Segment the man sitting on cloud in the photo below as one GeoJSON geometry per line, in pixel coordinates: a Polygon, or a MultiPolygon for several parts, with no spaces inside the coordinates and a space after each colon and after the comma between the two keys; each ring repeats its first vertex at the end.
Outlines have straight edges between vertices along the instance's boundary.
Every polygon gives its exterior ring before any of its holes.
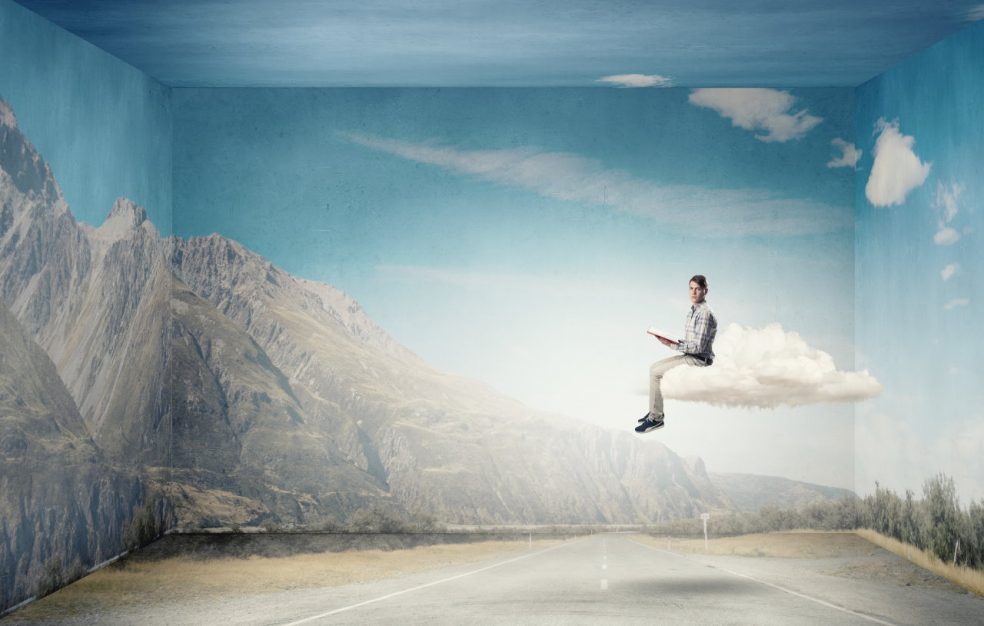
{"type": "Polygon", "coordinates": [[[795,332],[787,332],[777,323],[759,329],[732,324],[720,335],[717,344],[718,351],[712,368],[677,368],[667,373],[661,381],[666,398],[695,401],[724,406],[774,408],[781,405],[794,406],[830,402],[854,402],[877,396],[883,387],[867,371],[849,372],[837,370],[830,354],[811,347],[795,332]]]}

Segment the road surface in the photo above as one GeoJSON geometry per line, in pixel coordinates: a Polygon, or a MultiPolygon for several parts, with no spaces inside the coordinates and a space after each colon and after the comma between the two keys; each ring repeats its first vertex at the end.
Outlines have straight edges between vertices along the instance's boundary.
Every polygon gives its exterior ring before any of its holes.
{"type": "MultiPolygon", "coordinates": [[[[246,624],[290,626],[329,624],[623,624],[984,624],[984,599],[964,593],[947,584],[908,587],[894,580],[829,574],[830,563],[793,559],[684,555],[660,549],[634,534],[601,534],[565,542],[492,561],[457,566],[367,584],[244,595],[232,592],[218,600],[186,601],[177,597],[170,606],[118,609],[99,615],[80,616],[77,623],[206,624],[246,624]]],[[[898,558],[884,552],[883,560],[898,558]]]]}

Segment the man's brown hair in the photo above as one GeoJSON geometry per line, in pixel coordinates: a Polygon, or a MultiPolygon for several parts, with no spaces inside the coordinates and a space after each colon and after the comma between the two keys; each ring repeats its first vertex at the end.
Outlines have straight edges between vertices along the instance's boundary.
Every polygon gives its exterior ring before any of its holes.
{"type": "Polygon", "coordinates": [[[694,282],[698,284],[702,289],[707,290],[707,281],[705,276],[699,274],[692,277],[689,282],[694,282]]]}

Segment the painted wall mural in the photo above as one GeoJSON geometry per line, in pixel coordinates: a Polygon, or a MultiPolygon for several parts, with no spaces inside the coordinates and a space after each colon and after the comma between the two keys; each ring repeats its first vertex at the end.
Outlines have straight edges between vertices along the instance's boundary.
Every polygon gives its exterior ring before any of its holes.
{"type": "MultiPolygon", "coordinates": [[[[672,354],[644,333],[653,324],[682,332],[689,276],[701,272],[711,279],[709,299],[721,320],[717,362],[713,368],[672,371],[664,383],[671,402],[661,442],[684,456],[699,456],[719,471],[750,472],[853,488],[853,404],[880,392],[876,373],[853,371],[853,105],[852,90],[569,89],[374,90],[176,89],[173,95],[175,122],[174,230],[190,242],[218,234],[246,246],[294,276],[330,284],[350,295],[391,337],[437,368],[480,380],[530,407],[609,430],[627,432],[647,409],[649,363],[672,354]]],[[[274,360],[292,385],[307,381],[306,364],[274,360]]],[[[380,385],[398,387],[408,374],[380,376],[380,385]]],[[[455,465],[436,463],[425,476],[435,476],[455,465]]],[[[254,331],[246,328],[262,346],[269,330],[254,331]]],[[[185,280],[200,295],[199,278],[185,280]]],[[[335,370],[326,358],[321,372],[335,370]]]]}
{"type": "Polygon", "coordinates": [[[161,225],[170,228],[170,116],[166,89],[130,67],[9,2],[0,2],[0,215],[0,611],[82,576],[89,568],[156,537],[174,518],[154,481],[166,477],[169,435],[161,426],[167,358],[165,326],[170,282],[161,237],[128,195],[148,204],[161,225]]]}
{"type": "Polygon", "coordinates": [[[652,522],[773,503],[782,507],[869,490],[874,483],[911,490],[939,471],[953,477],[965,499],[981,497],[981,402],[973,365],[980,346],[972,319],[981,277],[977,237],[981,191],[972,172],[984,133],[972,110],[984,87],[972,61],[982,48],[981,27],[973,27],[859,89],[358,89],[166,89],[108,58],[4,2],[0,15],[3,34],[32,29],[54,46],[49,54],[13,35],[0,41],[10,62],[0,71],[0,545],[5,609],[171,527],[340,528],[381,520],[438,521],[451,524],[652,522]],[[682,330],[688,278],[705,273],[720,325],[713,367],[675,370],[666,376],[667,428],[641,438],[630,431],[646,409],[649,363],[672,354],[644,333],[649,326],[682,330]],[[105,77],[104,85],[60,80],[77,72],[105,77]],[[81,45],[82,61],[53,52],[81,45]]]}
{"type": "Polygon", "coordinates": [[[940,471],[952,479],[963,504],[984,497],[984,395],[978,363],[984,344],[978,325],[984,282],[984,251],[979,240],[984,224],[984,185],[979,172],[984,146],[984,125],[979,110],[984,98],[984,79],[980,61],[984,56],[984,24],[974,24],[858,88],[857,137],[862,156],[858,163],[857,212],[857,301],[856,316],[858,365],[878,370],[886,391],[878,398],[857,408],[857,465],[859,490],[872,490],[875,481],[900,493],[908,489],[920,494],[922,483],[940,471]]]}

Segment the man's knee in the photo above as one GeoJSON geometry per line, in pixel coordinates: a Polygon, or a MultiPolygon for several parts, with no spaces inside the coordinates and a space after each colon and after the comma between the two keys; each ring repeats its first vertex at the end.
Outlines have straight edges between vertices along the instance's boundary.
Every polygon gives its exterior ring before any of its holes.
{"type": "Polygon", "coordinates": [[[654,377],[660,377],[671,369],[683,363],[679,357],[672,357],[653,363],[650,368],[650,375],[654,377]]]}

